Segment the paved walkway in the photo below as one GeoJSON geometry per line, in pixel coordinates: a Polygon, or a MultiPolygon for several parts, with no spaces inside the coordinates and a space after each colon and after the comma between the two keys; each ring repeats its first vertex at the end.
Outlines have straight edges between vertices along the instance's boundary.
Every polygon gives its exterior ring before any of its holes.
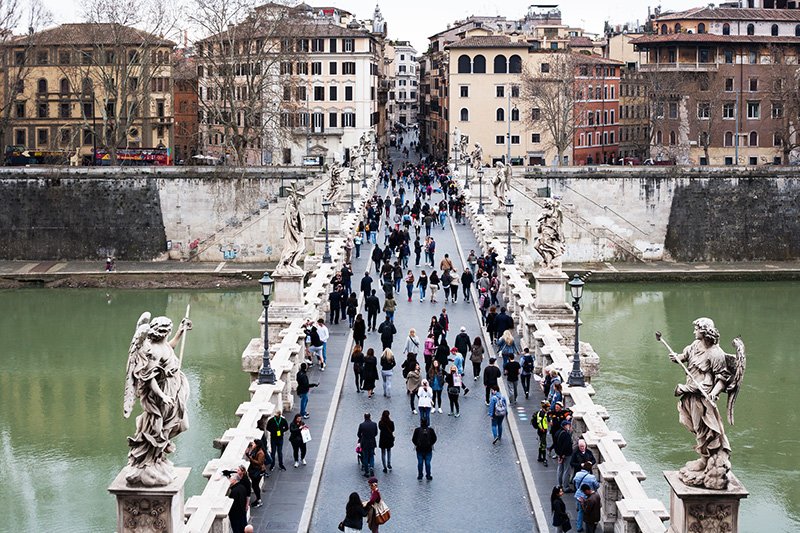
{"type": "MultiPolygon", "coordinates": [[[[432,463],[433,481],[416,480],[416,456],[411,440],[413,429],[418,426],[419,416],[411,413],[400,368],[396,368],[391,399],[382,395],[382,383],[378,382],[374,398],[356,393],[351,368],[347,365],[345,382],[312,520],[311,532],[335,532],[337,523],[344,518],[344,508],[349,494],[356,490],[365,500],[370,492],[358,466],[355,450],[357,426],[368,411],[376,422],[384,409],[389,409],[396,426],[396,441],[392,459],[393,471],[382,473],[379,451],[376,460],[376,472],[384,498],[392,510],[392,518],[381,531],[409,531],[415,528],[425,531],[530,531],[534,527],[523,481],[510,435],[507,430],[501,443],[493,445],[482,386],[475,386],[466,397],[461,397],[461,418],[449,417],[446,395],[444,413],[431,414],[432,425],[438,436],[432,463]]],[[[417,296],[408,303],[402,286],[395,319],[398,332],[393,345],[399,359],[409,329],[414,327],[423,339],[432,315],[438,315],[444,304],[420,303],[417,296]]],[[[450,345],[463,324],[472,338],[481,334],[479,319],[474,307],[459,298],[458,304],[446,304],[452,329],[447,337],[450,345]]],[[[444,230],[435,227],[433,235],[437,242],[437,264],[447,252],[461,271],[454,233],[449,223],[444,230]]],[[[371,246],[367,246],[353,268],[359,280],[368,265],[371,246]]],[[[364,346],[381,350],[378,333],[370,333],[364,346]]],[[[466,385],[474,385],[470,368],[466,385]]],[[[412,268],[416,276],[425,267],[412,268]]],[[[440,289],[439,302],[444,299],[440,289]]]]}

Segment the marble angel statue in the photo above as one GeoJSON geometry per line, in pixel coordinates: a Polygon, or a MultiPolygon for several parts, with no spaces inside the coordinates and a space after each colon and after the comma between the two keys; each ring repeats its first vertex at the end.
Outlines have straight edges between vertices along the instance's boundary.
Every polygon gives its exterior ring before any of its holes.
{"type": "Polygon", "coordinates": [[[294,185],[290,185],[285,211],[284,228],[284,243],[282,252],[275,272],[280,275],[302,275],[305,271],[299,265],[299,261],[303,258],[305,250],[305,219],[300,206],[302,196],[294,185]]]}

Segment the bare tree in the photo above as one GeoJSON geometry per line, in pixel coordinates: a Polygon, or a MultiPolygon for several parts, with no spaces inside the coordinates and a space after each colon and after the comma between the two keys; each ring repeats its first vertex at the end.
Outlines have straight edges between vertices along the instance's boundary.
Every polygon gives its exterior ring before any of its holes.
{"type": "Polygon", "coordinates": [[[649,114],[647,118],[650,150],[652,156],[665,155],[675,158],[677,147],[669,144],[664,140],[664,128],[671,126],[680,127],[679,121],[678,107],[687,90],[687,75],[683,72],[662,71],[661,70],[643,72],[641,80],[649,108],[649,114]],[[663,135],[659,139],[659,132],[663,135]]]}
{"type": "Polygon", "coordinates": [[[89,0],[84,6],[84,24],[65,30],[82,32],[80,38],[72,39],[71,56],[59,62],[63,77],[60,92],[74,95],[78,103],[82,130],[96,136],[98,147],[107,150],[112,164],[117,164],[117,149],[144,143],[148,133],[142,130],[147,120],[156,120],[154,127],[167,129],[169,116],[171,53],[175,43],[166,38],[176,32],[176,7],[165,0],[130,0],[124,3],[113,0],[89,0]],[[154,99],[156,93],[162,93],[163,99],[154,99]]]}
{"type": "Polygon", "coordinates": [[[723,109],[723,104],[715,100],[715,94],[711,92],[712,88],[719,87],[719,77],[717,73],[702,73],[697,75],[691,89],[687,94],[696,105],[693,123],[697,138],[698,145],[703,149],[706,164],[711,164],[709,149],[713,144],[712,140],[715,135],[719,138],[718,131],[721,124],[723,109]]]}
{"type": "Polygon", "coordinates": [[[231,154],[235,165],[261,161],[261,154],[270,154],[290,137],[291,129],[296,126],[308,126],[308,112],[302,112],[310,95],[299,93],[307,89],[299,84],[299,75],[308,75],[308,62],[302,60],[310,45],[303,28],[311,26],[302,22],[301,16],[284,3],[272,3],[259,7],[254,0],[231,0],[221,3],[211,0],[194,0],[191,19],[200,34],[209,36],[196,43],[199,76],[198,80],[199,100],[203,116],[204,141],[208,142],[211,136],[231,154]]]}
{"type": "Polygon", "coordinates": [[[780,144],[782,151],[784,164],[790,164],[793,153],[800,147],[800,68],[796,62],[787,62],[782,50],[773,47],[771,65],[769,70],[768,87],[771,100],[770,114],[775,128],[775,142],[780,144]]]}

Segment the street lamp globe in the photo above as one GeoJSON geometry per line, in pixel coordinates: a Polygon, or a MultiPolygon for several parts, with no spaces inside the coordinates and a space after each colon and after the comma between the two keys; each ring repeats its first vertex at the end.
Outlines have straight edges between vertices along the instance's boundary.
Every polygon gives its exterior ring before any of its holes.
{"type": "Polygon", "coordinates": [[[322,201],[322,209],[324,214],[328,214],[331,205],[331,201],[326,199],[322,201]]]}
{"type": "Polygon", "coordinates": [[[505,203],[505,207],[507,215],[507,216],[511,216],[513,212],[513,204],[510,198],[507,198],[505,203]]]}
{"type": "Polygon", "coordinates": [[[269,301],[274,283],[274,281],[266,271],[263,275],[259,282],[261,286],[262,295],[267,302],[269,301]]]}
{"type": "Polygon", "coordinates": [[[569,285],[572,297],[575,302],[579,302],[582,297],[583,289],[585,284],[578,274],[575,274],[572,280],[569,281],[569,285]]]}

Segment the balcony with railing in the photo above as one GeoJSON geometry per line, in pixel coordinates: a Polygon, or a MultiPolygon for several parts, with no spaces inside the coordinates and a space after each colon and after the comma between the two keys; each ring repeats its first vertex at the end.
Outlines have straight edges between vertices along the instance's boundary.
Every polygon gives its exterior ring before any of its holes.
{"type": "Polygon", "coordinates": [[[714,72],[718,70],[718,63],[712,62],[686,62],[683,61],[679,62],[665,62],[642,64],[639,68],[641,72],[714,72]]]}

